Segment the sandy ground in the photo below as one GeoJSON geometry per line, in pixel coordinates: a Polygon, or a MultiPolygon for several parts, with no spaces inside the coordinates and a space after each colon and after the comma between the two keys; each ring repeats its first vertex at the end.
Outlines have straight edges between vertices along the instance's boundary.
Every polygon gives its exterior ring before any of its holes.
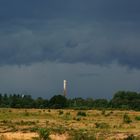
{"type": "Polygon", "coordinates": [[[57,135],[50,135],[50,138],[53,140],[67,140],[68,136],[69,135],[65,134],[60,135],[56,134],[57,135]]]}
{"type": "MultiPolygon", "coordinates": [[[[37,133],[25,133],[19,132],[11,133],[13,132],[10,132],[6,133],[0,134],[1,138],[0,136],[1,139],[0,140],[32,140],[34,136],[35,137],[39,137],[37,133]]],[[[128,135],[127,134],[119,133],[117,134],[113,135],[115,136],[111,135],[107,135],[109,136],[104,139],[109,140],[113,140],[111,139],[118,140],[124,140],[122,139],[127,138],[128,135]]],[[[60,134],[62,135],[58,134],[51,134],[50,136],[51,140],[66,140],[70,137],[69,136],[68,134],[60,134]]]]}
{"type": "Polygon", "coordinates": [[[2,139],[7,140],[30,140],[34,137],[38,137],[38,134],[34,133],[24,133],[18,132],[14,133],[10,132],[9,133],[5,133],[1,135],[2,139]]]}
{"type": "MultiPolygon", "coordinates": [[[[10,132],[2,134],[1,135],[1,139],[4,140],[32,140],[33,137],[38,137],[38,134],[36,133],[25,133],[17,132],[15,133],[10,132]]],[[[55,134],[57,135],[51,134],[53,135],[50,135],[51,140],[67,140],[68,136],[67,134],[61,134],[63,135],[55,134]]]]}

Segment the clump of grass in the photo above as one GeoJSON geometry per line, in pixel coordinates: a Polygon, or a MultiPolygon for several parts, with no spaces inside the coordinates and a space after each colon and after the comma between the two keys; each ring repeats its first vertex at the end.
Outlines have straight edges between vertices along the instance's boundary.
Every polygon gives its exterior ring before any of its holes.
{"type": "Polygon", "coordinates": [[[80,121],[81,120],[81,116],[76,116],[78,117],[73,117],[73,120],[80,121]]]}
{"type": "Polygon", "coordinates": [[[26,109],[23,115],[25,116],[29,116],[29,113],[26,109]]]}
{"type": "Polygon", "coordinates": [[[9,113],[13,111],[11,110],[9,110],[9,113]]]}
{"type": "Polygon", "coordinates": [[[66,115],[71,115],[71,113],[70,112],[66,112],[66,115]]]}
{"type": "Polygon", "coordinates": [[[105,115],[106,114],[106,110],[104,108],[101,113],[103,115],[105,115]]]}
{"type": "Polygon", "coordinates": [[[14,125],[10,125],[11,130],[9,131],[14,132],[18,131],[18,130],[14,125]]]}
{"type": "Polygon", "coordinates": [[[38,130],[39,136],[39,140],[49,140],[50,138],[49,139],[50,131],[51,130],[43,128],[39,128],[38,130]]]}
{"type": "Polygon", "coordinates": [[[140,138],[140,137],[137,137],[132,134],[130,135],[126,138],[123,139],[125,140],[139,140],[140,138]]]}
{"type": "Polygon", "coordinates": [[[81,117],[76,117],[76,120],[79,121],[81,120],[81,117]]]}
{"type": "Polygon", "coordinates": [[[71,114],[69,113],[71,112],[67,112],[63,117],[64,120],[71,120],[72,118],[71,114]]]}
{"type": "Polygon", "coordinates": [[[37,132],[38,131],[38,127],[32,127],[31,129],[30,127],[30,132],[37,132]]]}
{"type": "Polygon", "coordinates": [[[37,120],[36,119],[36,123],[39,123],[41,121],[37,120]]]}
{"type": "Polygon", "coordinates": [[[59,134],[64,134],[68,129],[65,127],[61,125],[51,128],[51,132],[53,132],[59,134]]]}
{"type": "Polygon", "coordinates": [[[59,110],[59,115],[61,115],[65,113],[61,110],[59,110]]]}
{"type": "Polygon", "coordinates": [[[77,111],[77,116],[85,116],[83,117],[87,116],[86,112],[80,111],[78,113],[77,111]]]}
{"type": "Polygon", "coordinates": [[[35,125],[37,123],[34,121],[25,121],[21,120],[20,122],[15,122],[15,124],[20,125],[35,125]]]}
{"type": "Polygon", "coordinates": [[[114,113],[111,111],[109,112],[104,114],[105,117],[107,117],[111,115],[112,114],[114,113]]]}
{"type": "Polygon", "coordinates": [[[11,124],[13,122],[10,120],[2,120],[1,123],[6,124],[11,124]]]}
{"type": "Polygon", "coordinates": [[[135,119],[135,120],[140,121],[140,116],[136,116],[135,119]]]}
{"type": "Polygon", "coordinates": [[[132,122],[132,121],[128,115],[128,114],[125,113],[123,117],[123,122],[128,124],[132,122]]]}
{"type": "Polygon", "coordinates": [[[100,123],[96,122],[95,125],[96,128],[105,129],[109,128],[110,127],[109,124],[102,122],[100,123]]]}
{"type": "Polygon", "coordinates": [[[84,131],[77,131],[73,133],[71,139],[72,140],[96,140],[96,138],[94,134],[90,134],[84,131]]]}

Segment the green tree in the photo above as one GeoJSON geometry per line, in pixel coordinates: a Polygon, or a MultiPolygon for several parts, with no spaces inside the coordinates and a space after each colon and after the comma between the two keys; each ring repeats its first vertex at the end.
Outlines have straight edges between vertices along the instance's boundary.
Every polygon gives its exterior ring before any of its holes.
{"type": "Polygon", "coordinates": [[[98,99],[94,100],[94,107],[97,108],[107,108],[109,104],[107,100],[105,99],[98,99]]]}
{"type": "Polygon", "coordinates": [[[33,106],[36,108],[44,108],[48,107],[48,100],[43,99],[42,97],[38,97],[34,102],[35,105],[33,106]]]}
{"type": "Polygon", "coordinates": [[[139,107],[140,99],[140,94],[136,93],[137,92],[123,91],[117,91],[119,92],[115,93],[113,98],[110,102],[111,107],[116,108],[129,109],[140,110],[140,105],[139,107]]]}
{"type": "Polygon", "coordinates": [[[67,100],[65,96],[60,95],[56,95],[52,97],[49,102],[49,107],[51,108],[55,108],[57,109],[61,108],[65,108],[67,105],[67,100]]]}

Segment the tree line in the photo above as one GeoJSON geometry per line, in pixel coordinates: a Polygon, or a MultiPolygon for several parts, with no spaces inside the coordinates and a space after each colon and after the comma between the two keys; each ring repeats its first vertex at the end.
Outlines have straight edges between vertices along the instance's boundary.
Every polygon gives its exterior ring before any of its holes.
{"type": "Polygon", "coordinates": [[[78,98],[68,99],[65,97],[61,95],[55,95],[51,98],[49,99],[44,99],[41,97],[39,97],[35,99],[33,99],[31,95],[9,94],[11,95],[5,94],[0,94],[0,107],[3,108],[56,108],[54,109],[63,108],[84,109],[115,109],[140,110],[140,93],[127,91],[118,91],[118,92],[114,94],[113,98],[111,100],[103,99],[98,99],[86,98],[88,99],[78,98]]]}

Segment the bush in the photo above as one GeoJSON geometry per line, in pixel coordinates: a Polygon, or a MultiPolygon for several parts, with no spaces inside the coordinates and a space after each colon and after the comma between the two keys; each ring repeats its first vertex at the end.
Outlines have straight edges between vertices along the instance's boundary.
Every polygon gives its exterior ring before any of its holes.
{"type": "Polygon", "coordinates": [[[59,115],[62,115],[64,112],[61,110],[59,110],[59,115]]]}
{"type": "Polygon", "coordinates": [[[29,116],[29,111],[28,113],[26,109],[24,115],[25,116],[29,116]]]}
{"type": "Polygon", "coordinates": [[[71,112],[66,112],[66,113],[63,117],[64,120],[71,120],[72,118],[71,114],[69,113],[71,112]]]}
{"type": "Polygon", "coordinates": [[[87,116],[86,113],[86,112],[79,111],[78,113],[77,111],[77,116],[87,116]]]}
{"type": "Polygon", "coordinates": [[[104,115],[106,114],[106,110],[102,110],[101,114],[104,115]]]}
{"type": "Polygon", "coordinates": [[[66,112],[66,115],[71,115],[71,113],[70,112],[66,112]]]}
{"type": "Polygon", "coordinates": [[[94,134],[92,134],[92,135],[87,133],[87,132],[78,131],[77,133],[76,131],[72,137],[72,140],[96,140],[96,138],[94,134]]]}
{"type": "Polygon", "coordinates": [[[37,132],[38,131],[38,127],[32,127],[31,129],[30,127],[30,132],[37,132]]]}
{"type": "Polygon", "coordinates": [[[101,123],[96,122],[98,123],[95,123],[96,128],[105,129],[105,128],[109,128],[110,127],[109,124],[103,122],[101,123]]]}
{"type": "Polygon", "coordinates": [[[140,121],[140,116],[136,116],[135,119],[136,120],[140,121]]]}
{"type": "Polygon", "coordinates": [[[61,126],[58,126],[51,128],[51,131],[58,134],[64,134],[67,130],[67,128],[63,126],[59,125],[61,126]]]}
{"type": "Polygon", "coordinates": [[[128,114],[125,113],[123,117],[123,122],[128,124],[129,123],[133,122],[132,121],[128,115],[128,114]]]}
{"type": "Polygon", "coordinates": [[[42,140],[49,140],[50,131],[49,130],[44,128],[40,128],[38,131],[39,135],[39,139],[42,140]]]}
{"type": "Polygon", "coordinates": [[[80,121],[81,119],[81,117],[76,117],[76,121],[80,121]]]}
{"type": "Polygon", "coordinates": [[[130,135],[126,138],[123,140],[139,140],[139,137],[137,137],[132,134],[130,135]]]}

